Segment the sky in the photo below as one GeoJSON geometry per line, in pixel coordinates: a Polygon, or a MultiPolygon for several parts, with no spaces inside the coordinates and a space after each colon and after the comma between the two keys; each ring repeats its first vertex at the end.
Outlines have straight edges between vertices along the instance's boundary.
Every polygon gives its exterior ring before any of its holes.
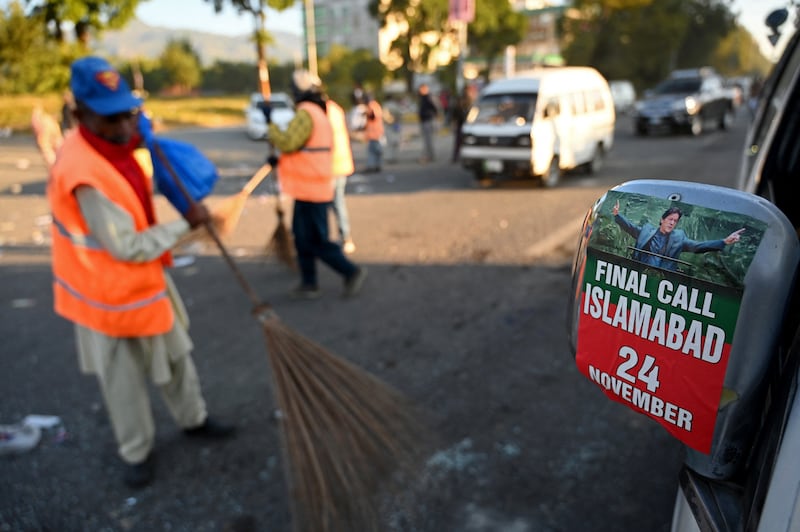
{"type": "MultiPolygon", "coordinates": [[[[142,2],[137,9],[137,17],[148,25],[181,29],[192,29],[227,35],[239,35],[252,32],[254,20],[251,14],[238,15],[236,11],[226,5],[225,9],[219,14],[215,13],[212,4],[203,0],[148,0],[142,2]]],[[[788,6],[789,0],[734,0],[733,11],[740,13],[739,22],[753,34],[759,44],[763,54],[769,59],[776,60],[789,37],[787,28],[776,47],[772,47],[767,38],[768,31],[764,23],[766,16],[774,9],[788,6]]],[[[266,26],[268,30],[279,30],[302,34],[302,1],[297,0],[294,6],[282,12],[268,11],[266,18],[266,26]]],[[[790,19],[785,26],[792,24],[790,19]]]]}

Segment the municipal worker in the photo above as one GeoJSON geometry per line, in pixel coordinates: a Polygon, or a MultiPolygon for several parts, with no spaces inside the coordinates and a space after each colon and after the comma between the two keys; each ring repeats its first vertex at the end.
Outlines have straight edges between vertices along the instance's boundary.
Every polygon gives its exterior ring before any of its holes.
{"type": "Polygon", "coordinates": [[[384,134],[384,124],[383,111],[380,104],[371,96],[367,96],[367,119],[366,123],[365,136],[367,140],[367,165],[366,172],[380,172],[382,166],[384,134]]]}
{"type": "MultiPolygon", "coordinates": [[[[300,283],[291,293],[296,298],[313,299],[320,296],[315,260],[320,260],[342,276],[344,283],[344,297],[354,297],[360,290],[367,274],[366,268],[357,266],[346,257],[341,246],[329,240],[328,212],[334,197],[334,181],[332,152],[333,142],[332,126],[326,114],[326,104],[320,79],[308,71],[298,70],[292,75],[292,91],[296,106],[296,114],[283,131],[276,124],[270,123],[268,137],[280,154],[280,159],[269,156],[269,164],[276,165],[281,191],[294,199],[292,229],[301,279],[300,283]]],[[[270,110],[266,110],[264,114],[269,123],[270,110]]]]}
{"type": "Polygon", "coordinates": [[[191,352],[193,346],[187,332],[188,320],[185,308],[165,268],[171,264],[170,248],[189,230],[209,220],[209,211],[200,203],[189,209],[181,220],[160,224],[156,221],[153,206],[152,161],[147,150],[138,149],[140,142],[137,126],[142,101],[132,94],[126,82],[105,60],[88,56],[72,63],[70,84],[74,97],[78,130],[67,137],[52,170],[47,192],[53,218],[52,253],[54,304],[56,313],[73,322],[81,370],[97,376],[124,467],[123,480],[130,488],[150,484],[155,472],[153,453],[155,427],[148,396],[147,379],[151,379],[158,387],[174,419],[188,437],[224,438],[233,434],[234,428],[209,418],[191,352]]]}

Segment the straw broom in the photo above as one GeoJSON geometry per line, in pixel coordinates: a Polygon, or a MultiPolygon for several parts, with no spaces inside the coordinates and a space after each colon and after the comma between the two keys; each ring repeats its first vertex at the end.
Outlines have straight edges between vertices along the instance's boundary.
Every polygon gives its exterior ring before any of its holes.
{"type": "MultiPolygon", "coordinates": [[[[283,323],[270,305],[260,300],[227,251],[212,223],[208,222],[205,227],[253,305],[253,313],[262,325],[265,336],[276,401],[282,413],[280,420],[283,461],[288,483],[294,530],[300,532],[379,532],[385,529],[380,524],[377,495],[382,488],[397,487],[404,478],[411,479],[421,453],[427,430],[419,421],[412,405],[398,392],[360,368],[326,351],[323,347],[294,331],[283,323]]],[[[156,143],[155,150],[190,204],[194,201],[156,143]]]]}
{"type": "Polygon", "coordinates": [[[296,264],[294,256],[293,240],[285,222],[285,213],[281,203],[280,192],[276,177],[276,191],[275,195],[276,205],[277,225],[266,247],[266,251],[268,255],[275,255],[279,261],[288,266],[292,269],[296,269],[296,264]]]}

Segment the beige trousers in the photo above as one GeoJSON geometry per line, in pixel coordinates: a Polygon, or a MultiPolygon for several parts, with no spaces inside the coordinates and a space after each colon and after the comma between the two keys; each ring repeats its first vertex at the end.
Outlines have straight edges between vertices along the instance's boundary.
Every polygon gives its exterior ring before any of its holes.
{"type": "MultiPolygon", "coordinates": [[[[118,453],[125,462],[138,463],[144,460],[153,448],[155,430],[148,390],[148,377],[151,373],[152,354],[144,351],[140,343],[135,340],[118,339],[118,344],[101,368],[96,368],[96,373],[118,445],[118,453]]],[[[187,352],[184,356],[168,357],[170,379],[157,385],[172,416],[181,428],[190,428],[202,424],[207,416],[206,404],[203,398],[196,369],[191,355],[187,352]]]]}

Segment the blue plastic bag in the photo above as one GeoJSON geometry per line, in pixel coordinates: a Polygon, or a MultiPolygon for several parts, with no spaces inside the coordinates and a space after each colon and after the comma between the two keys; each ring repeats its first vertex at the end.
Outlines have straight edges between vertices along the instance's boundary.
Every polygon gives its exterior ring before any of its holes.
{"type": "Polygon", "coordinates": [[[150,119],[146,117],[144,113],[140,113],[139,129],[151,154],[154,172],[154,179],[157,190],[164,195],[175,208],[184,215],[188,211],[189,204],[181,190],[174,180],[171,173],[155,148],[156,143],[194,201],[199,201],[206,197],[213,189],[219,177],[216,167],[198,148],[191,144],[173,139],[156,137],[153,133],[150,119]]]}

